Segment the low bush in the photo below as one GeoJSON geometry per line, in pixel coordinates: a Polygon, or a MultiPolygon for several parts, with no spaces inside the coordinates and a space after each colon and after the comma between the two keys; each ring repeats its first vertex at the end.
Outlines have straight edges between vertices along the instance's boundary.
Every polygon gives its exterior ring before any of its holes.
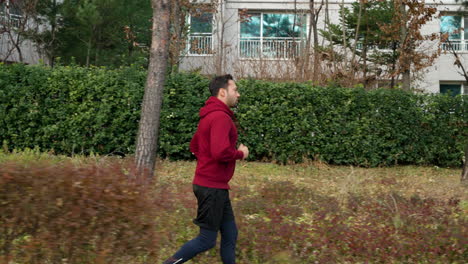
{"type": "Polygon", "coordinates": [[[0,263],[130,263],[147,263],[153,261],[160,245],[160,238],[166,236],[163,231],[156,228],[161,212],[170,211],[170,198],[161,190],[141,184],[129,178],[132,173],[131,166],[123,166],[118,161],[78,164],[67,161],[52,162],[46,160],[26,161],[28,162],[6,161],[0,163],[0,263]]]}
{"type": "Polygon", "coordinates": [[[146,77],[145,72],[135,68],[125,68],[113,70],[102,68],[63,67],[59,66],[52,68],[40,66],[27,66],[15,64],[10,66],[0,65],[0,141],[11,150],[38,147],[44,151],[53,151],[58,154],[85,154],[98,153],[105,154],[116,152],[131,153],[133,149],[139,117],[141,101],[143,97],[143,84],[146,77]]]}
{"type": "MultiPolygon", "coordinates": [[[[284,263],[465,263],[468,256],[468,226],[466,193],[462,187],[447,186],[458,182],[459,172],[454,169],[418,168],[401,168],[357,169],[331,166],[322,170],[301,165],[283,166],[260,163],[241,163],[232,182],[231,198],[239,231],[237,258],[239,264],[284,263]],[[346,186],[351,176],[355,187],[346,186]],[[431,179],[437,179],[437,183],[432,184],[431,179]],[[411,186],[407,181],[416,181],[411,186]]],[[[0,257],[0,263],[68,263],[72,264],[93,263],[160,263],[175,252],[183,244],[198,234],[198,227],[191,222],[196,213],[196,201],[191,188],[191,180],[195,166],[194,162],[178,162],[160,161],[158,169],[158,181],[152,186],[142,185],[130,178],[133,168],[124,161],[106,158],[76,158],[71,161],[67,158],[29,152],[17,154],[0,154],[0,257]]],[[[194,258],[193,263],[220,263],[219,246],[194,258]]]]}

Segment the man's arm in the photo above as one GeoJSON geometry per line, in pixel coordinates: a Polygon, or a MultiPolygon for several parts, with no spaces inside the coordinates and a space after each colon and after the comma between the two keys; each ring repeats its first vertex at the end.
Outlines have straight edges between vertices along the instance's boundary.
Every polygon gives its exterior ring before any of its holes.
{"type": "Polygon", "coordinates": [[[190,152],[194,154],[196,156],[198,156],[198,130],[194,135],[190,143],[190,152]]]}
{"type": "Polygon", "coordinates": [[[239,145],[238,150],[243,152],[244,156],[243,155],[243,159],[246,159],[247,158],[249,154],[249,150],[248,147],[242,144],[240,144],[240,147],[239,145]]]}
{"type": "Polygon", "coordinates": [[[210,132],[210,148],[211,156],[216,160],[225,162],[244,158],[244,151],[238,150],[232,146],[230,141],[229,134],[232,125],[232,121],[228,116],[222,117],[213,121],[210,132]]]}

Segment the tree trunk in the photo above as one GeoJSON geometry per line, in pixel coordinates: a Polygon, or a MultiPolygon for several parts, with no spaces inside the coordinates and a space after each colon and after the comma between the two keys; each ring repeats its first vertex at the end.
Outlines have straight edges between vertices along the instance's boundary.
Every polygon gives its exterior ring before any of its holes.
{"type": "Polygon", "coordinates": [[[391,66],[392,64],[391,71],[391,82],[390,87],[392,90],[395,86],[395,74],[397,59],[396,53],[397,55],[397,43],[394,41],[393,40],[392,47],[392,61],[391,66]]]}
{"type": "Polygon", "coordinates": [[[361,24],[362,12],[363,6],[364,4],[362,0],[360,0],[359,3],[359,10],[358,17],[355,34],[354,44],[352,52],[351,65],[351,75],[353,79],[353,82],[355,79],[355,75],[356,65],[355,61],[356,51],[359,39],[359,31],[361,24]]]}
{"type": "Polygon", "coordinates": [[[399,7],[402,18],[402,22],[400,26],[400,40],[401,50],[400,55],[403,58],[400,58],[400,65],[402,76],[402,88],[405,90],[410,90],[411,81],[410,76],[410,68],[411,62],[408,57],[410,54],[408,51],[410,48],[409,42],[412,40],[408,40],[408,31],[406,23],[407,19],[408,21],[406,7],[404,3],[400,1],[399,7]]]}
{"type": "Polygon", "coordinates": [[[407,69],[402,73],[402,88],[405,90],[409,91],[411,87],[410,71],[411,70],[407,69]]]}
{"type": "Polygon", "coordinates": [[[132,36],[132,31],[135,25],[131,24],[129,26],[129,33],[127,42],[127,47],[128,57],[131,58],[133,54],[134,46],[135,39],[132,36]]]}
{"type": "MultiPolygon", "coordinates": [[[[325,3],[325,19],[324,30],[326,30],[328,25],[329,25],[330,22],[329,17],[329,4],[328,0],[326,0],[325,3]]],[[[322,47],[324,43],[324,38],[322,38],[322,47]]]]}
{"type": "Polygon", "coordinates": [[[216,10],[217,8],[217,16],[216,23],[218,28],[217,33],[218,44],[217,46],[216,69],[216,75],[221,75],[225,73],[225,69],[224,65],[225,61],[225,56],[224,52],[225,46],[224,40],[225,28],[226,21],[224,19],[224,10],[225,6],[224,5],[223,0],[220,0],[217,5],[215,5],[216,10]]]}
{"type": "Polygon", "coordinates": [[[463,166],[463,168],[461,176],[461,182],[465,184],[468,184],[468,142],[465,147],[465,158],[463,166]]]}
{"type": "Polygon", "coordinates": [[[13,43],[18,53],[19,59],[19,60],[22,64],[24,61],[21,48],[21,42],[22,42],[20,38],[21,33],[16,33],[17,35],[16,34],[16,39],[13,43]]]}
{"type": "Polygon", "coordinates": [[[97,67],[99,60],[98,62],[99,58],[99,48],[101,41],[101,29],[98,29],[96,45],[95,46],[95,52],[94,65],[96,65],[97,67]]]}
{"type": "Polygon", "coordinates": [[[313,10],[314,14],[313,32],[314,36],[314,55],[313,76],[313,81],[315,82],[319,81],[319,68],[320,64],[319,59],[319,49],[318,51],[319,43],[318,24],[318,20],[320,12],[323,7],[324,3],[324,1],[322,0],[320,6],[317,10],[318,11],[313,10]]]}
{"type": "Polygon", "coordinates": [[[49,65],[52,67],[54,67],[55,61],[55,55],[56,47],[52,46],[51,44],[55,41],[57,25],[57,11],[58,13],[57,6],[57,0],[54,0],[53,3],[53,9],[54,13],[53,14],[53,18],[51,22],[51,33],[52,39],[48,46],[50,46],[49,49],[48,53],[49,65]]]}
{"type": "MultiPolygon", "coordinates": [[[[311,46],[312,30],[314,26],[313,26],[315,19],[314,6],[314,2],[315,1],[311,0],[309,2],[309,6],[310,18],[308,28],[307,38],[305,46],[305,50],[303,58],[301,59],[302,63],[301,68],[303,69],[300,69],[301,73],[300,80],[304,82],[307,78],[307,74],[311,71],[309,71],[310,58],[311,52],[310,53],[311,46]]],[[[314,83],[317,80],[313,79],[314,83]]]]}
{"type": "Polygon", "coordinates": [[[91,44],[92,38],[90,35],[87,45],[87,50],[86,63],[86,67],[89,67],[90,66],[90,62],[91,44]]]}
{"type": "Polygon", "coordinates": [[[364,89],[366,89],[368,88],[367,71],[367,64],[368,42],[369,29],[367,27],[366,32],[366,33],[364,37],[363,48],[362,52],[363,66],[363,85],[364,89]]]}
{"type": "Polygon", "coordinates": [[[314,55],[313,74],[313,80],[314,82],[318,82],[319,80],[319,68],[320,64],[319,53],[318,44],[319,46],[318,39],[318,33],[317,24],[314,23],[314,55]]]}
{"type": "MultiPolygon", "coordinates": [[[[343,44],[343,48],[345,55],[346,53],[347,44],[346,41],[346,27],[344,11],[343,11],[341,15],[342,21],[342,30],[343,44]]],[[[342,69],[347,69],[347,64],[348,60],[347,60],[346,56],[343,56],[344,64],[344,68],[342,69]]],[[[341,10],[345,9],[344,8],[344,0],[342,0],[341,6],[341,10]]]]}
{"type": "MultiPolygon", "coordinates": [[[[367,72],[367,68],[368,48],[368,36],[370,35],[369,31],[369,25],[367,20],[366,23],[366,30],[364,36],[363,42],[362,57],[363,62],[362,69],[362,80],[363,88],[366,89],[368,88],[367,72]]],[[[368,16],[367,15],[366,13],[367,11],[368,10],[364,9],[364,17],[368,16]]]]}
{"type": "MultiPolygon", "coordinates": [[[[337,71],[337,63],[335,57],[335,52],[333,46],[333,42],[331,41],[329,41],[328,46],[328,50],[330,53],[330,60],[332,63],[330,67],[330,68],[333,67],[332,69],[333,73],[336,73],[337,71]]],[[[329,30],[330,19],[330,15],[329,13],[330,11],[329,6],[329,2],[330,1],[326,0],[325,5],[326,3],[325,12],[325,19],[324,30],[329,30]]],[[[322,40],[322,44],[326,43],[325,42],[323,37],[322,40]]]]}
{"type": "Polygon", "coordinates": [[[171,26],[173,30],[173,37],[177,41],[172,41],[170,44],[168,63],[171,67],[171,74],[174,67],[177,69],[179,65],[179,59],[181,52],[181,43],[185,43],[182,40],[182,28],[185,26],[181,23],[180,0],[176,0],[172,2],[171,10],[171,14],[173,21],[171,26]]]}
{"type": "Polygon", "coordinates": [[[167,67],[169,48],[170,4],[170,0],[152,0],[153,14],[152,37],[152,43],[150,53],[150,61],[144,95],[139,126],[135,156],[135,160],[139,175],[144,176],[149,179],[152,179],[154,170],[156,163],[156,156],[160,117],[162,102],[163,88],[165,81],[167,67]]]}

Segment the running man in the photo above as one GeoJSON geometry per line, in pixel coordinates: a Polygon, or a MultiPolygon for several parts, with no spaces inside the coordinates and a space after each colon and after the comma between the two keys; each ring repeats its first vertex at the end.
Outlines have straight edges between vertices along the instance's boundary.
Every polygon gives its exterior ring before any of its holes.
{"type": "Polygon", "coordinates": [[[200,119],[198,127],[190,143],[190,151],[197,157],[197,165],[193,182],[193,190],[198,202],[197,215],[193,222],[200,227],[200,232],[197,237],[183,245],[173,256],[166,260],[162,264],[178,264],[186,262],[202,252],[215,247],[218,231],[221,233],[221,244],[220,253],[223,264],[235,264],[235,250],[238,232],[229,196],[229,183],[234,173],[236,160],[248,158],[249,149],[241,143],[236,149],[238,136],[236,126],[233,121],[235,119],[233,111],[229,109],[236,105],[240,96],[232,77],[230,74],[216,77],[211,81],[209,88],[212,96],[205,102],[205,106],[200,109],[200,119]]]}

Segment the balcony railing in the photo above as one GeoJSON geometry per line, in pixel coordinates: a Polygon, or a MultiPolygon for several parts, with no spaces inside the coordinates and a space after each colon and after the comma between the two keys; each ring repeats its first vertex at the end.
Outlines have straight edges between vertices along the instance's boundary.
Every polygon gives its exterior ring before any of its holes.
{"type": "Polygon", "coordinates": [[[450,51],[451,49],[450,45],[452,45],[454,51],[468,51],[468,41],[464,40],[450,40],[450,42],[443,42],[442,45],[442,50],[446,51],[450,51]]]}
{"type": "Polygon", "coordinates": [[[21,26],[21,22],[22,16],[20,15],[10,14],[9,17],[5,14],[4,13],[0,13],[0,26],[7,27],[18,28],[21,26]]]}
{"type": "Polygon", "coordinates": [[[268,38],[241,38],[239,47],[240,49],[240,58],[257,58],[280,59],[290,59],[299,56],[301,49],[304,44],[304,40],[300,38],[289,38],[272,37],[268,38]]]}
{"type": "Polygon", "coordinates": [[[188,42],[188,47],[187,47],[189,56],[190,55],[209,55],[213,54],[213,42],[212,35],[209,33],[195,33],[197,34],[193,34],[189,35],[188,42]]]}

